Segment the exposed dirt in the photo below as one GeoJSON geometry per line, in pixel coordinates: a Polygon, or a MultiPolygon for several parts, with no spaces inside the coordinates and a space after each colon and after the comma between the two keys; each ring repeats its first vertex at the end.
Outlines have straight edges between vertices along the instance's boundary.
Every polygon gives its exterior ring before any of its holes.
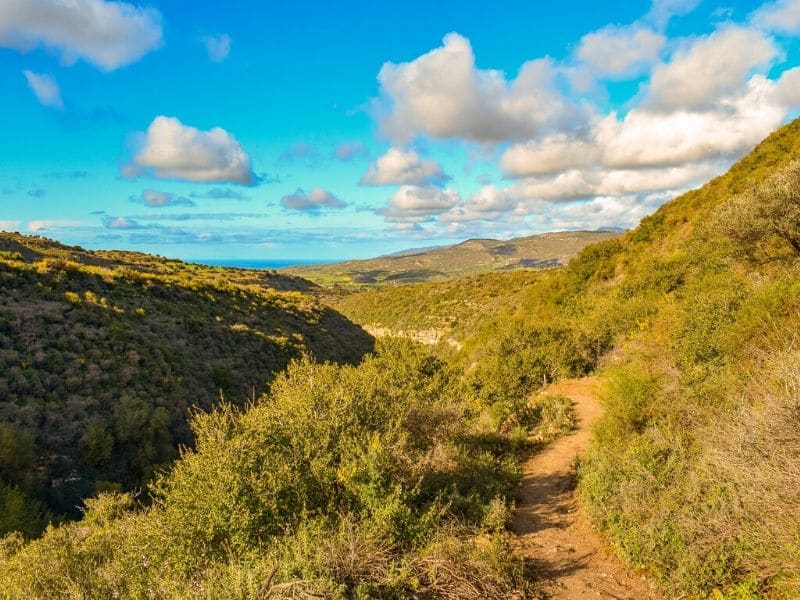
{"type": "Polygon", "coordinates": [[[574,465],[576,457],[582,455],[589,445],[590,425],[603,411],[593,394],[594,378],[560,382],[552,385],[547,392],[569,396],[573,401],[578,423],[576,430],[569,435],[560,438],[531,457],[524,466],[521,498],[514,516],[513,528],[517,535],[516,551],[523,557],[532,576],[541,586],[539,591],[544,598],[562,599],[585,598],[608,598],[620,600],[653,600],[657,597],[645,579],[629,570],[605,548],[603,542],[580,515],[574,495],[575,479],[574,465]]]}

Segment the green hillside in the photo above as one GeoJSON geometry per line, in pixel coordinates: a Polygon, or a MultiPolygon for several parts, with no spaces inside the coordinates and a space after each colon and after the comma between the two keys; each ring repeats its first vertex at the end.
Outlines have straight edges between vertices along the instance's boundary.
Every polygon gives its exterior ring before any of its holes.
{"type": "Polygon", "coordinates": [[[530,396],[548,380],[598,373],[605,411],[594,430],[591,450],[578,467],[578,488],[582,509],[620,557],[653,579],[665,598],[796,598],[800,596],[800,368],[796,338],[800,323],[800,120],[777,131],[723,176],[665,205],[631,232],[587,247],[563,269],[484,275],[458,281],[400,287],[343,297],[337,301],[351,316],[407,333],[417,328],[444,327],[461,343],[429,349],[398,339],[383,340],[357,367],[295,361],[253,405],[242,411],[227,405],[192,419],[197,444],[149,487],[150,503],[125,494],[102,494],[90,502],[83,520],[52,528],[36,541],[11,533],[0,542],[0,597],[252,598],[273,597],[392,598],[534,598],[536,565],[522,565],[512,552],[506,527],[519,477],[519,457],[537,431],[570,429],[562,398],[530,396]],[[558,428],[546,422],[561,413],[558,428]]]}
{"type": "Polygon", "coordinates": [[[406,284],[445,280],[473,274],[520,269],[546,269],[562,266],[586,245],[619,236],[619,232],[565,231],[548,233],[508,240],[472,239],[453,246],[417,251],[410,251],[367,260],[356,260],[332,264],[289,267],[283,270],[324,285],[341,284],[348,286],[358,286],[378,284],[406,284]]]}
{"type": "Polygon", "coordinates": [[[399,291],[393,286],[371,286],[359,291],[344,291],[338,288],[323,295],[326,301],[343,314],[371,331],[396,334],[414,339],[443,342],[450,346],[462,343],[473,334],[481,322],[494,319],[500,314],[512,312],[525,297],[530,288],[547,277],[547,272],[526,269],[511,272],[478,274],[440,282],[423,283],[405,286],[399,291]]]}
{"type": "Polygon", "coordinates": [[[193,441],[187,422],[192,407],[208,410],[219,402],[221,395],[238,405],[265,392],[277,372],[304,353],[322,360],[354,362],[373,346],[369,337],[359,328],[304,293],[312,285],[299,278],[255,271],[214,269],[136,253],[90,252],[34,237],[0,233],[0,486],[0,507],[10,507],[22,497],[28,502],[0,518],[0,530],[18,527],[33,533],[45,512],[75,515],[82,498],[100,490],[133,489],[150,480],[154,472],[177,457],[177,446],[193,441]]]}
{"type": "Polygon", "coordinates": [[[800,481],[799,358],[796,339],[800,324],[800,124],[797,120],[774,133],[723,176],[670,202],[622,237],[586,248],[563,270],[542,273],[528,281],[484,276],[465,280],[463,287],[446,283],[362,292],[341,297],[336,304],[354,320],[407,334],[418,328],[439,327],[463,343],[452,359],[466,369],[466,381],[488,404],[539,385],[541,381],[599,370],[606,413],[595,432],[592,450],[580,469],[580,493],[587,514],[623,558],[656,578],[667,597],[706,597],[713,589],[729,590],[730,598],[800,597],[800,481]]]}

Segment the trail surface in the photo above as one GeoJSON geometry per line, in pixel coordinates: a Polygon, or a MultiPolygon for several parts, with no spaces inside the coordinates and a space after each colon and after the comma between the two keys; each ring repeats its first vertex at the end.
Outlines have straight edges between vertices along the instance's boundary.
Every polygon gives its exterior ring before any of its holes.
{"type": "Polygon", "coordinates": [[[601,541],[579,514],[574,496],[575,479],[574,464],[576,458],[584,453],[589,445],[590,425],[603,411],[593,392],[594,378],[560,382],[549,387],[547,393],[562,394],[572,399],[578,422],[576,430],[569,435],[561,437],[530,458],[524,466],[521,498],[514,516],[513,529],[518,534],[516,551],[521,554],[535,579],[541,583],[540,591],[543,597],[556,599],[597,598],[624,600],[652,600],[656,598],[644,579],[630,571],[608,552],[601,541]]]}

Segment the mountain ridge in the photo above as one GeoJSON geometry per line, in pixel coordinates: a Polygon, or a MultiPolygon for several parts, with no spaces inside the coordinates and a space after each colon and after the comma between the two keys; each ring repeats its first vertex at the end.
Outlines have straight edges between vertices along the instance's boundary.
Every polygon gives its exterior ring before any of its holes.
{"type": "Polygon", "coordinates": [[[586,245],[621,235],[619,231],[600,231],[578,230],[549,232],[528,236],[517,237],[506,240],[486,238],[472,238],[456,244],[417,251],[411,250],[370,259],[345,261],[338,263],[289,267],[284,268],[279,272],[297,275],[325,285],[337,284],[348,285],[404,284],[446,280],[455,277],[493,271],[535,268],[541,269],[561,266],[586,245]]]}

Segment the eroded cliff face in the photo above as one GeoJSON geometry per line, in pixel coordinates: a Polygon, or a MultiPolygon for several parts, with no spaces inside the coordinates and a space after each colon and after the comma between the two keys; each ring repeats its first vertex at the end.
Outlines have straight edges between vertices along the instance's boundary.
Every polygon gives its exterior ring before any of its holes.
{"type": "Polygon", "coordinates": [[[397,329],[372,325],[366,325],[362,328],[368,333],[374,337],[399,337],[412,340],[426,345],[433,346],[443,343],[447,344],[456,350],[462,349],[462,343],[449,336],[444,330],[434,329],[407,330],[397,329]]]}

